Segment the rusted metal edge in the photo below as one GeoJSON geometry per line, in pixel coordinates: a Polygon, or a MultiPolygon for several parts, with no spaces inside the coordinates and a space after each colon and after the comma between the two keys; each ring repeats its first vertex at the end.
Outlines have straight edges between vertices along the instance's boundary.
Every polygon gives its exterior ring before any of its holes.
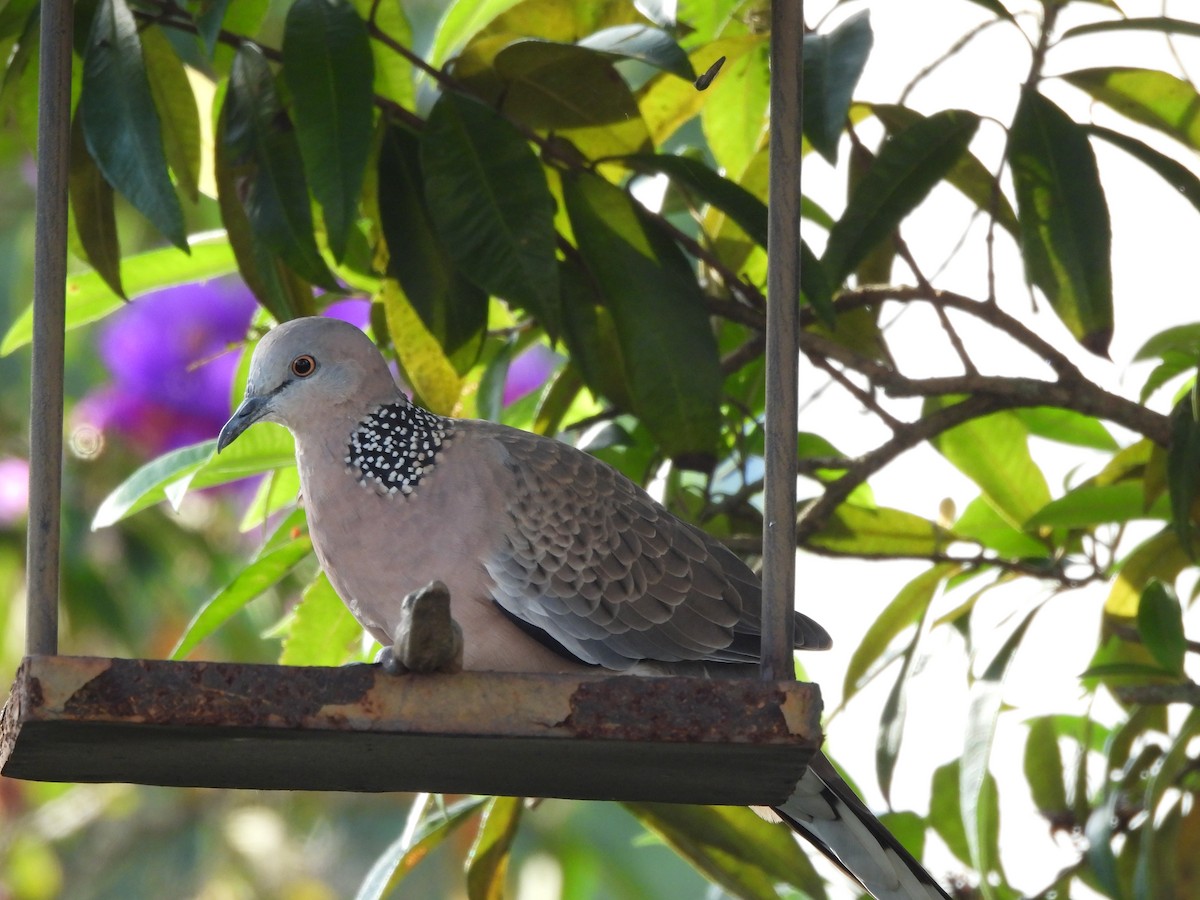
{"type": "Polygon", "coordinates": [[[674,678],[542,676],[493,673],[395,677],[373,666],[322,668],[33,656],[24,661],[0,722],[0,767],[7,776],[50,781],[119,781],[162,785],[368,791],[422,790],[560,797],[719,803],[779,803],[788,795],[819,744],[820,692],[812,685],[674,678]]]}

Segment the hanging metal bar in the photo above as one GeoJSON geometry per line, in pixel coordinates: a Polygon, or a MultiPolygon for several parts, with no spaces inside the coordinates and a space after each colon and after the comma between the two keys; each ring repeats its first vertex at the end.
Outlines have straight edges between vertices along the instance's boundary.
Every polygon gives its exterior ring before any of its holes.
{"type": "Polygon", "coordinates": [[[41,6],[39,82],[38,157],[30,425],[30,478],[27,550],[27,599],[26,650],[28,655],[53,655],[57,653],[61,517],[64,349],[68,174],[70,130],[73,7],[70,0],[44,0],[41,6]]]}
{"type": "Polygon", "coordinates": [[[774,682],[795,677],[792,652],[796,545],[796,452],[798,384],[799,221],[801,160],[800,148],[802,68],[803,0],[774,0],[771,13],[768,286],[766,354],[765,477],[762,644],[761,677],[774,682]]]}

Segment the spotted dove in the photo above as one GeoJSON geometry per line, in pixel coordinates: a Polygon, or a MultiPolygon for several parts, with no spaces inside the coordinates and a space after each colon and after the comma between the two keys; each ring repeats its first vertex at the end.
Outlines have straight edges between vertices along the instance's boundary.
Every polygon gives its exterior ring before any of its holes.
{"type": "MultiPolygon", "coordinates": [[[[439,417],[411,403],[397,386],[376,346],[356,327],[333,319],[303,318],[277,326],[263,338],[253,354],[245,398],[219,436],[221,450],[257,420],[281,423],[294,434],[301,485],[315,551],[335,590],[367,631],[389,648],[401,624],[401,599],[435,581],[444,582],[461,636],[465,669],[560,673],[593,669],[640,673],[734,674],[758,660],[762,587],[749,568],[718,541],[676,517],[610,466],[565,443],[493,423],[439,417]]],[[[930,876],[868,810],[823,756],[818,755],[778,814],[880,900],[947,897],[930,876]]],[[[826,649],[831,639],[816,622],[795,613],[796,648],[826,649]]]]}

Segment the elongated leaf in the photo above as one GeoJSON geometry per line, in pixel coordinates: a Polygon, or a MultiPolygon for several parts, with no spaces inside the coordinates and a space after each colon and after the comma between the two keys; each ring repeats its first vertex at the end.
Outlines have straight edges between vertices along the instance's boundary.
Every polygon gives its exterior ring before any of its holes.
{"type": "Polygon", "coordinates": [[[1165,529],[1142,543],[1122,561],[1105,604],[1105,612],[1111,615],[1127,618],[1136,617],[1142,592],[1153,578],[1172,584],[1179,573],[1192,562],[1181,546],[1176,533],[1170,529],[1165,529]]]}
{"type": "Polygon", "coordinates": [[[1167,451],[1167,473],[1172,522],[1182,548],[1191,556],[1193,543],[1193,506],[1200,491],[1200,426],[1193,396],[1180,401],[1173,411],[1171,417],[1172,431],[1170,445],[1167,451]]]}
{"type": "Polygon", "coordinates": [[[68,185],[70,206],[76,233],[87,261],[113,293],[124,300],[125,294],[121,283],[120,250],[113,199],[113,191],[90,156],[83,137],[80,117],[76,114],[72,127],[68,185]]]}
{"type": "Polygon", "coordinates": [[[188,247],[182,210],[169,177],[160,123],[148,81],[136,21],[124,0],[101,0],[94,14],[84,59],[79,111],[89,152],[109,183],[128,199],[171,242],[186,252],[188,247]]]}
{"type": "Polygon", "coordinates": [[[958,537],[976,541],[984,547],[994,550],[1002,556],[1030,559],[1049,557],[1050,546],[1022,530],[1024,523],[1014,524],[1010,518],[1001,514],[985,495],[980,495],[969,503],[953,526],[953,532],[958,537]]]}
{"type": "Polygon", "coordinates": [[[746,808],[637,802],[623,804],[645,827],[657,834],[700,871],[738,897],[778,900],[773,884],[780,882],[791,885],[816,898],[826,898],[824,884],[796,842],[785,830],[767,823],[746,808]]]}
{"type": "Polygon", "coordinates": [[[690,267],[676,246],[642,218],[626,193],[591,173],[577,173],[564,178],[564,198],[579,247],[608,304],[622,349],[635,412],[669,455],[702,465],[714,448],[719,427],[719,400],[722,383],[716,345],[700,291],[690,267]]]}
{"type": "Polygon", "coordinates": [[[298,470],[293,466],[283,466],[277,469],[267,472],[261,480],[255,496],[247,507],[238,526],[240,532],[245,533],[260,527],[274,514],[296,503],[300,493],[300,487],[298,470]]]}
{"type": "Polygon", "coordinates": [[[1127,522],[1147,518],[1160,518],[1167,511],[1161,507],[1155,512],[1148,511],[1145,506],[1144,486],[1140,481],[1126,481],[1111,485],[1084,485],[1050,502],[1026,522],[1026,528],[1033,529],[1044,527],[1089,528],[1099,524],[1127,522]]]}
{"type": "Polygon", "coordinates": [[[387,245],[387,273],[399,282],[408,301],[418,313],[424,325],[442,346],[459,373],[467,372],[478,358],[488,314],[488,298],[484,292],[465,278],[454,264],[436,232],[430,211],[425,203],[417,137],[404,129],[394,128],[386,132],[379,154],[378,199],[381,226],[387,245]]]}
{"type": "Polygon", "coordinates": [[[351,655],[349,648],[362,634],[362,629],[329,583],[322,571],[304,591],[288,629],[279,661],[280,665],[337,666],[345,664],[351,655]]]}
{"type": "Polygon", "coordinates": [[[1178,674],[1183,674],[1183,661],[1187,649],[1181,605],[1174,592],[1161,581],[1153,580],[1143,592],[1137,614],[1137,628],[1147,648],[1159,664],[1168,671],[1178,674]]]}
{"type": "Polygon", "coordinates": [[[141,37],[146,71],[152,96],[161,121],[163,142],[166,158],[176,178],[177,183],[193,203],[199,201],[199,180],[201,165],[201,132],[196,98],[182,63],[167,37],[159,27],[155,26],[142,30],[141,37]]]}
{"type": "Polygon", "coordinates": [[[559,331],[557,270],[555,251],[554,203],[541,166],[525,139],[510,123],[477,101],[446,91],[434,107],[421,138],[421,165],[428,207],[444,245],[463,274],[482,289],[533,312],[553,337],[559,331]]]}
{"type": "Polygon", "coordinates": [[[928,556],[945,548],[953,538],[951,534],[934,523],[923,518],[900,510],[882,507],[870,509],[843,503],[810,541],[814,545],[833,552],[874,557],[928,556]]]}
{"type": "Polygon", "coordinates": [[[478,84],[482,97],[496,97],[500,109],[505,115],[530,127],[566,139],[588,159],[597,159],[649,150],[649,134],[633,95],[605,55],[581,46],[540,40],[518,40],[503,47],[494,59],[494,71],[482,73],[472,84],[478,84]]]}
{"type": "Polygon", "coordinates": [[[578,260],[568,257],[560,262],[560,283],[563,318],[563,341],[590,390],[612,402],[619,411],[632,412],[634,405],[626,375],[627,370],[612,314],[602,304],[598,286],[589,271],[585,270],[578,260]]]}
{"type": "Polygon", "coordinates": [[[1035,804],[1044,817],[1052,818],[1068,811],[1063,759],[1059,741],[1059,733],[1053,716],[1042,716],[1031,720],[1024,755],[1024,772],[1035,804]]]}
{"type": "Polygon", "coordinates": [[[1069,83],[1131,119],[1167,134],[1192,149],[1200,149],[1200,123],[1195,114],[1200,95],[1190,82],[1161,70],[1120,67],[1102,67],[1068,73],[1062,76],[1069,83]]]}
{"type": "Polygon", "coordinates": [[[845,212],[831,231],[822,262],[831,281],[839,285],[862,259],[912,211],[958,162],[978,127],[979,117],[965,111],[947,110],[917,122],[890,138],[882,147],[874,163],[852,192],[845,212]]]}
{"type": "Polygon", "coordinates": [[[485,808],[478,832],[468,855],[466,876],[468,900],[502,900],[506,894],[506,878],[511,847],[516,837],[523,807],[523,799],[511,797],[492,797],[485,808]]]}
{"type": "Polygon", "coordinates": [[[636,60],[671,73],[690,82],[695,82],[696,73],[687,55],[671,35],[662,29],[639,24],[630,24],[610,27],[586,36],[577,42],[579,46],[586,47],[611,58],[636,60]]]}
{"type": "MultiPolygon", "coordinates": [[[[134,298],[158,289],[224,275],[235,270],[236,264],[232,251],[223,234],[218,233],[193,237],[192,255],[185,256],[172,249],[160,249],[127,257],[123,280],[128,296],[134,298]]],[[[97,272],[68,276],[66,289],[67,301],[66,325],[68,330],[99,320],[122,306],[124,302],[105,282],[97,272]]],[[[28,344],[32,337],[32,307],[27,307],[11,326],[0,345],[0,357],[28,344]]]]}
{"type": "Polygon", "coordinates": [[[371,144],[372,124],[373,59],[366,26],[348,0],[296,0],[286,13],[283,43],[283,74],[292,97],[298,143],[314,196],[322,207],[328,243],[335,260],[340,262],[344,257],[350,229],[354,226],[371,144]]]}
{"type": "MultiPolygon", "coordinates": [[[[1016,214],[996,178],[972,152],[965,151],[957,162],[945,176],[945,180],[975,204],[977,208],[995,217],[996,222],[1014,236],[1018,236],[1018,223],[1016,214]]],[[[869,109],[891,133],[897,132],[923,118],[919,112],[899,105],[874,103],[870,104],[855,104],[855,108],[869,109]]]]}
{"type": "Polygon", "coordinates": [[[843,704],[867,683],[872,670],[901,633],[919,621],[932,601],[938,588],[945,579],[957,573],[958,566],[938,565],[922,573],[906,584],[872,622],[850,658],[843,683],[843,704]]]}
{"type": "Polygon", "coordinates": [[[1112,336],[1111,230],[1109,216],[1093,152],[1083,129],[1036,91],[1024,90],[1010,132],[1008,156],[1017,194],[1022,250],[1027,279],[1043,291],[1056,313],[1081,344],[1098,355],[1105,355],[1112,336]]]}
{"type": "Polygon", "coordinates": [[[1119,444],[1109,431],[1098,419],[1070,410],[1047,407],[1031,407],[1014,410],[1014,414],[1027,427],[1029,434],[1070,445],[1084,447],[1109,452],[1117,452],[1119,444]]]}
{"type": "Polygon", "coordinates": [[[832,164],[836,163],[838,142],[845,127],[853,92],[863,71],[873,43],[873,35],[868,14],[865,10],[848,18],[827,34],[811,33],[804,35],[803,82],[803,132],[816,150],[832,164]]]}
{"type": "Polygon", "coordinates": [[[707,97],[701,109],[701,123],[710,149],[727,177],[739,181],[754,156],[765,144],[768,130],[769,82],[769,45],[764,35],[747,50],[727,62],[719,76],[706,92],[707,97]]]}
{"type": "Polygon", "coordinates": [[[182,448],[163,455],[143,465],[112,492],[102,503],[96,513],[92,523],[93,530],[106,527],[146,507],[165,499],[164,486],[199,468],[213,454],[216,439],[182,448]]]}
{"type": "Polygon", "coordinates": [[[1165,33],[1183,34],[1200,37],[1200,23],[1163,16],[1155,17],[1134,17],[1105,21],[1091,22],[1069,28],[1062,33],[1061,39],[1099,33],[1115,31],[1159,31],[1165,33]]]}
{"type": "MultiPolygon", "coordinates": [[[[371,50],[374,61],[374,75],[373,92],[380,97],[393,101],[408,109],[416,107],[414,76],[414,67],[408,59],[397,53],[382,40],[371,40],[371,50]]],[[[412,28],[402,3],[380,3],[375,0],[353,0],[355,9],[364,21],[373,14],[375,27],[387,37],[403,46],[413,47],[412,28]]]]}
{"type": "Polygon", "coordinates": [[[312,552],[311,540],[307,534],[302,534],[264,553],[235,576],[231,582],[204,604],[191,621],[169,656],[173,660],[185,659],[195,647],[248,604],[276,584],[312,552]]]}
{"type": "Polygon", "coordinates": [[[435,338],[423,325],[395,279],[384,279],[381,285],[379,296],[385,310],[389,332],[404,376],[423,404],[433,412],[440,415],[449,415],[454,411],[462,392],[462,381],[435,338]]]}
{"type": "MultiPolygon", "coordinates": [[[[1028,448],[1027,431],[1019,418],[1010,412],[1000,412],[961,424],[941,434],[932,441],[934,447],[952,463],[975,482],[1003,516],[1018,529],[1051,500],[1045,476],[1033,460],[1028,448]]],[[[949,405],[954,401],[944,398],[932,398],[925,403],[926,414],[949,405]]]]}
{"type": "Polygon", "coordinates": [[[985,897],[994,897],[998,894],[989,876],[994,871],[1003,881],[998,844],[998,803],[989,769],[990,755],[1001,705],[1003,682],[1016,649],[1020,646],[1031,622],[1041,607],[1036,605],[1023,618],[973,686],[964,748],[959,775],[961,815],[972,862],[977,871],[986,874],[980,885],[985,897]]]}
{"type": "Polygon", "coordinates": [[[1095,125],[1086,127],[1088,134],[1102,139],[1122,149],[1153,170],[1198,210],[1200,210],[1200,179],[1187,167],[1144,143],[1121,133],[1095,125]]]}
{"type": "Polygon", "coordinates": [[[442,814],[428,815],[415,835],[403,834],[380,855],[367,874],[355,895],[355,900],[381,900],[395,896],[396,889],[413,868],[456,831],[470,821],[492,799],[485,797],[470,797],[453,804],[442,814]]]}
{"type": "Polygon", "coordinates": [[[273,75],[261,50],[247,42],[237,51],[223,108],[223,141],[240,190],[241,201],[255,238],[300,276],[326,290],[339,290],[315,243],[307,184],[295,134],[278,98],[273,75]]]}

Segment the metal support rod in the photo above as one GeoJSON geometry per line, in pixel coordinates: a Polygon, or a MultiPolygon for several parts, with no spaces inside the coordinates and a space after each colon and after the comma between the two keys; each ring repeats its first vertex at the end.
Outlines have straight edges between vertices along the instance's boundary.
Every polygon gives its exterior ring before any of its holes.
{"type": "Polygon", "coordinates": [[[68,175],[70,131],[73,8],[71,0],[44,0],[41,7],[39,83],[38,158],[30,426],[30,479],[27,548],[27,604],[26,649],[27,655],[53,655],[57,654],[61,516],[64,350],[68,175]]]}
{"type": "Polygon", "coordinates": [[[782,680],[794,678],[793,651],[796,551],[796,440],[798,424],[799,281],[800,265],[799,225],[801,158],[801,117],[803,0],[774,0],[771,13],[768,287],[766,353],[765,473],[762,643],[761,676],[764,680],[782,680]]]}

